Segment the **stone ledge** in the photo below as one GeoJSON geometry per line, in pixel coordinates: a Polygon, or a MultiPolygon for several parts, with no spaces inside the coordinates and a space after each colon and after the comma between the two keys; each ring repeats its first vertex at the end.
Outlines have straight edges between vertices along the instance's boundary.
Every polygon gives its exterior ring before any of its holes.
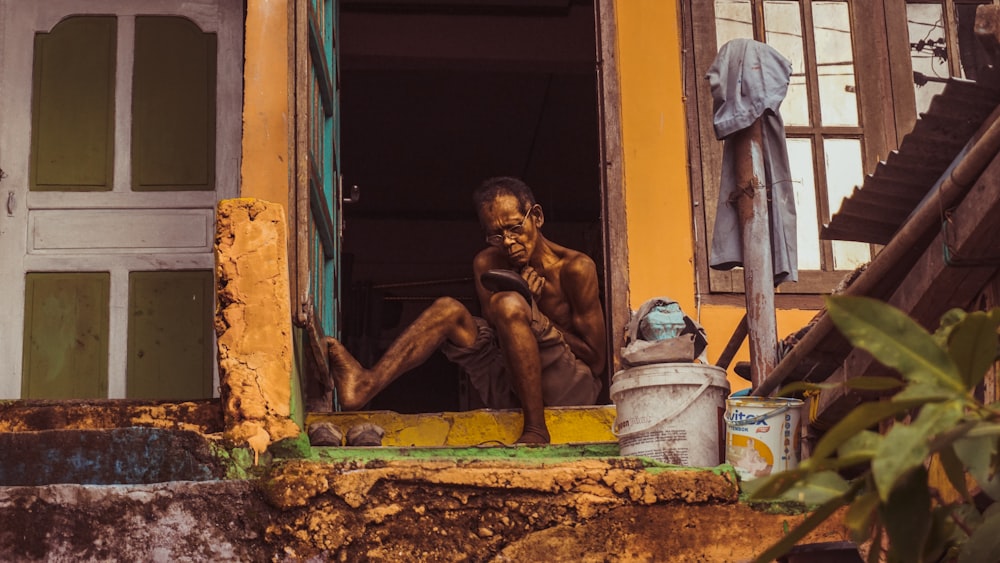
{"type": "Polygon", "coordinates": [[[647,471],[646,463],[636,458],[614,458],[610,459],[587,459],[547,463],[534,460],[398,460],[378,462],[321,462],[309,460],[293,460],[275,464],[264,482],[265,496],[277,507],[285,509],[305,505],[318,496],[332,493],[354,509],[379,500],[379,494],[371,492],[379,484],[405,483],[409,486],[419,482],[428,487],[458,488],[481,491],[485,495],[491,491],[512,490],[559,495],[577,507],[597,505],[616,505],[633,502],[644,504],[678,501],[693,503],[716,502],[735,503],[739,493],[734,474],[724,471],[678,469],[673,471],[647,471]]]}

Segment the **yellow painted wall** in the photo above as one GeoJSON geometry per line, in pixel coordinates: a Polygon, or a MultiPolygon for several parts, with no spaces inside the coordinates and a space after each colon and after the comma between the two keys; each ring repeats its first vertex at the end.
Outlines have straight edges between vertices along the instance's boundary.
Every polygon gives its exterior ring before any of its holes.
{"type": "Polygon", "coordinates": [[[241,172],[241,195],[282,204],[286,210],[292,209],[289,177],[292,161],[290,148],[289,55],[289,3],[285,0],[248,0],[246,16],[243,138],[241,172]]]}
{"type": "MultiPolygon", "coordinates": [[[[744,313],[741,307],[699,304],[693,256],[695,244],[689,179],[678,6],[674,0],[620,0],[616,1],[618,62],[620,77],[626,208],[628,225],[630,297],[633,310],[648,298],[663,295],[676,299],[686,313],[700,321],[709,336],[709,360],[715,362],[744,313]]],[[[292,210],[290,189],[289,33],[287,0],[248,0],[246,19],[246,60],[241,195],[284,204],[292,210]]],[[[798,329],[812,317],[814,311],[778,311],[779,338],[798,329]]],[[[747,383],[731,374],[730,379],[734,390],[746,387],[747,383]]],[[[735,361],[749,359],[745,344],[735,361]]]]}
{"type": "MultiPolygon", "coordinates": [[[[615,5],[618,33],[617,41],[620,87],[629,255],[630,305],[634,310],[651,297],[666,295],[677,301],[688,315],[698,320],[706,330],[709,342],[708,355],[711,362],[716,361],[742,317],[744,307],[703,305],[698,301],[693,255],[695,246],[688,166],[686,120],[682,87],[682,62],[678,6],[674,0],[617,0],[615,5]]],[[[777,312],[778,338],[795,331],[811,319],[816,311],[787,310],[777,312]]],[[[747,387],[748,383],[734,375],[730,369],[730,382],[734,391],[747,387]]],[[[750,358],[745,342],[734,362],[750,358]]]]}

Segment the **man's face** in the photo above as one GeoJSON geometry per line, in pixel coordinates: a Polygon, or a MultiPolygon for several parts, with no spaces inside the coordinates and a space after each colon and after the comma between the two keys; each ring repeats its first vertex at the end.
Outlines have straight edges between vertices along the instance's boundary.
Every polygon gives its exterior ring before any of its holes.
{"type": "Polygon", "coordinates": [[[535,218],[536,206],[527,211],[520,209],[517,197],[510,195],[501,195],[483,207],[479,214],[481,224],[487,237],[493,236],[497,238],[495,246],[505,253],[512,267],[519,268],[525,266],[534,250],[537,233],[535,218]]]}

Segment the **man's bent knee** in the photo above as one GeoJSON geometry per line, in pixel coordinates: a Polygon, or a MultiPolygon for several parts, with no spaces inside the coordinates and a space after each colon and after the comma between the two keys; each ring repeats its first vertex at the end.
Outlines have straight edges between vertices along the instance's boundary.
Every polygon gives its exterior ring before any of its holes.
{"type": "Polygon", "coordinates": [[[492,295],[489,304],[493,319],[499,322],[515,322],[519,321],[524,322],[530,322],[531,314],[531,309],[529,305],[522,296],[514,292],[500,292],[492,295]]]}

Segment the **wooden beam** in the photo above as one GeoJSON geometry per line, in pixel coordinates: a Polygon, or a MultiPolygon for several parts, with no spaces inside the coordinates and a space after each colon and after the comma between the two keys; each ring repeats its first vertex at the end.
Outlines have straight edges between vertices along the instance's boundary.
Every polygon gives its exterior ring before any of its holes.
{"type": "Polygon", "coordinates": [[[749,340],[752,386],[757,387],[777,364],[777,343],[776,320],[774,305],[774,280],[767,187],[765,179],[763,135],[762,125],[759,119],[748,127],[736,133],[727,141],[735,144],[736,205],[742,244],[744,278],[746,290],[746,318],[749,340]]]}

